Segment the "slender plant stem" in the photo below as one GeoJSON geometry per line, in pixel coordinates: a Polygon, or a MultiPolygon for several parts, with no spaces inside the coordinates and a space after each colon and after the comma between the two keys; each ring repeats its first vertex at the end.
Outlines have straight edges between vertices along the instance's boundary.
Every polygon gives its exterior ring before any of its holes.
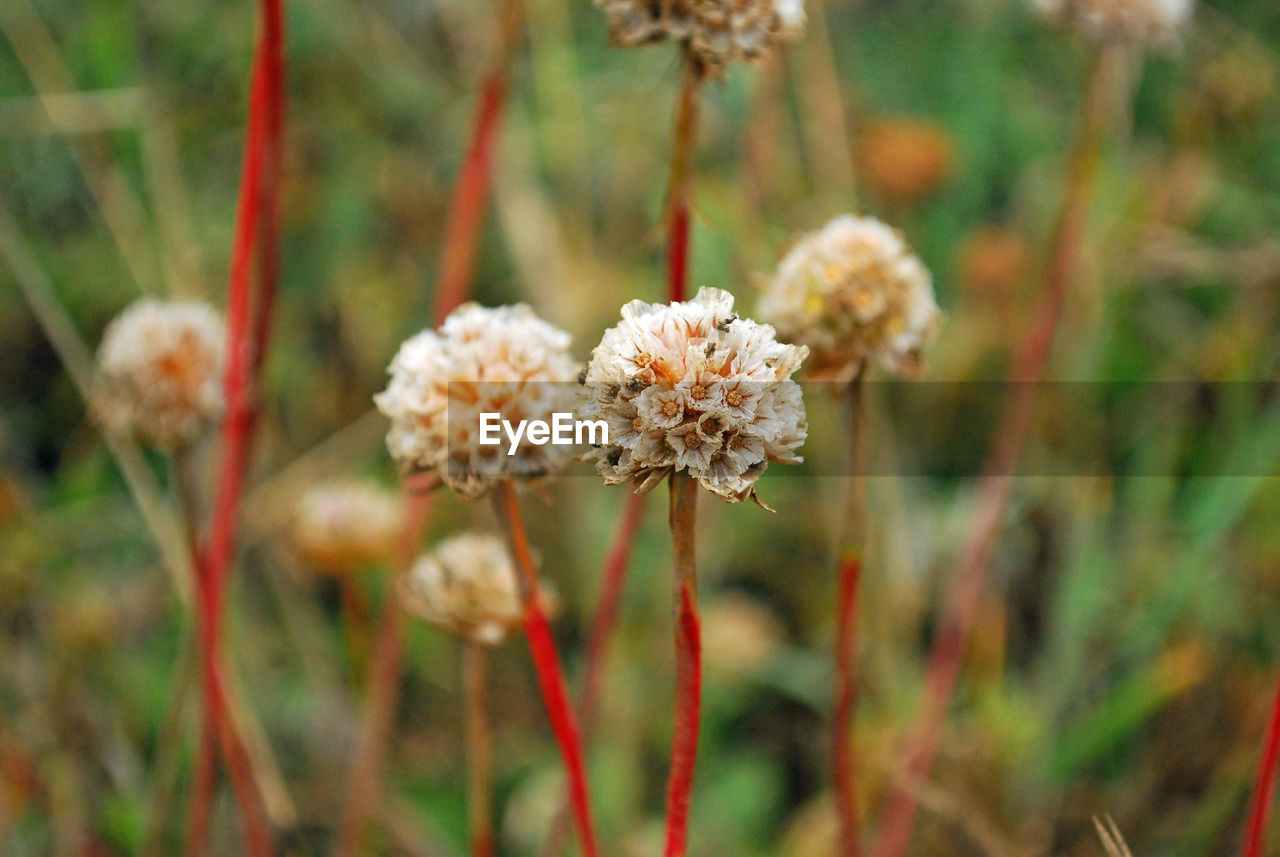
{"type": "Polygon", "coordinates": [[[525,629],[545,707],[566,769],[571,805],[577,825],[584,857],[597,857],[599,852],[595,838],[580,731],[568,696],[567,685],[550,628],[514,487],[510,480],[504,480],[492,495],[495,513],[507,537],[514,562],[517,567],[521,596],[523,600],[525,629]]]}
{"type": "Polygon", "coordinates": [[[856,768],[851,730],[856,697],[856,667],[859,595],[865,527],[865,485],[862,471],[865,460],[863,405],[863,370],[861,366],[847,389],[849,457],[850,475],[838,576],[837,625],[835,648],[836,681],[832,721],[832,772],[842,857],[857,857],[861,851],[856,791],[856,768]]]}
{"type": "MultiPolygon", "coordinates": [[[[643,518],[646,495],[631,493],[627,497],[615,536],[606,558],[601,592],[587,640],[584,673],[578,699],[578,716],[584,743],[588,741],[594,727],[610,640],[617,621],[632,550],[638,530],[643,518]]],[[[543,849],[543,857],[553,857],[562,851],[570,831],[569,797],[566,791],[562,798],[543,849]]]]}
{"type": "Polygon", "coordinates": [[[684,857],[687,845],[690,805],[695,769],[700,723],[701,693],[701,635],[697,588],[695,529],[697,497],[697,483],[687,475],[676,473],[671,476],[669,522],[672,540],[676,668],[675,713],[667,794],[665,857],[684,857]]]}
{"type": "Polygon", "coordinates": [[[269,338],[276,273],[276,200],[280,171],[284,100],[283,73],[283,15],[280,0],[261,0],[262,29],[254,55],[244,159],[227,295],[227,360],[223,382],[228,411],[223,427],[222,459],[207,543],[197,557],[197,620],[203,677],[204,703],[199,755],[188,825],[188,854],[202,854],[207,836],[207,816],[214,776],[210,745],[215,739],[222,748],[233,788],[245,822],[246,848],[251,855],[266,857],[273,852],[273,838],[255,788],[250,757],[229,721],[227,689],[220,666],[222,619],[228,580],[232,569],[238,527],[239,507],[247,474],[256,417],[256,387],[269,338]],[[260,262],[256,304],[250,269],[256,251],[260,262]]]}
{"type": "Polygon", "coordinates": [[[369,810],[381,797],[387,748],[392,734],[402,668],[403,610],[397,597],[398,585],[411,566],[420,536],[430,514],[430,491],[417,491],[407,483],[402,493],[402,520],[394,558],[392,584],[389,588],[379,623],[361,725],[352,760],[347,802],[334,850],[335,857],[354,857],[362,841],[369,810]]]}
{"type": "MultiPolygon", "coordinates": [[[[472,136],[451,201],[438,264],[434,319],[438,325],[467,297],[474,279],[474,266],[492,168],[493,149],[511,67],[518,41],[523,0],[502,0],[498,53],[482,88],[472,136]]],[[[403,621],[399,605],[389,598],[379,622],[367,701],[353,760],[349,795],[334,852],[335,857],[353,857],[359,846],[370,806],[382,790],[382,774],[401,672],[403,621]]],[[[401,542],[409,551],[396,561],[396,575],[406,572],[412,560],[414,547],[427,519],[429,505],[421,494],[406,492],[401,542]]]]}
{"type": "Polygon", "coordinates": [[[939,632],[928,663],[925,692],[907,751],[905,775],[888,799],[874,857],[903,857],[909,845],[917,807],[917,787],[931,769],[969,633],[975,617],[986,573],[992,556],[1012,483],[1012,474],[1031,423],[1036,390],[1041,379],[1069,286],[1075,274],[1099,158],[1109,99],[1125,58],[1122,48],[1113,46],[1101,49],[1094,59],[1083,100],[1077,138],[1072,151],[1064,200],[1051,241],[1038,312],[1015,354],[1004,413],[982,476],[974,520],[955,566],[939,632]]]}
{"type": "Polygon", "coordinates": [[[691,52],[686,51],[681,86],[677,102],[669,180],[667,206],[669,237],[667,252],[668,302],[684,301],[687,295],[691,196],[692,192],[692,162],[697,118],[698,94],[704,73],[701,64],[691,52]]]}
{"type": "Polygon", "coordinates": [[[359,682],[367,679],[371,640],[369,605],[359,583],[349,569],[340,574],[338,581],[342,621],[346,634],[348,646],[352,653],[352,671],[359,682]]]}
{"type": "Polygon", "coordinates": [[[483,84],[471,138],[451,200],[437,270],[435,320],[438,325],[463,301],[470,290],[492,170],[493,153],[499,121],[504,103],[511,66],[518,46],[524,0],[503,0],[499,16],[499,41],[497,54],[483,84]]]}
{"type": "Polygon", "coordinates": [[[1263,754],[1260,760],[1247,828],[1242,850],[1242,857],[1263,857],[1269,817],[1276,790],[1277,763],[1280,758],[1280,689],[1278,689],[1265,738],[1263,754]]]}
{"type": "Polygon", "coordinates": [[[467,791],[472,857],[492,857],[494,850],[492,791],[493,735],[489,719],[487,695],[488,651],[484,644],[464,639],[460,656],[464,709],[463,715],[467,745],[467,791]]]}

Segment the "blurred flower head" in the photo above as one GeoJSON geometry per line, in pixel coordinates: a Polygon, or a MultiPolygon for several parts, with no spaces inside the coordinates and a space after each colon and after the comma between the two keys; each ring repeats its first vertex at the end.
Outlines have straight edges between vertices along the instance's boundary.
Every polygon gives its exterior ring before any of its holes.
{"type": "Polygon", "coordinates": [[[473,641],[489,645],[501,644],[509,631],[521,623],[523,612],[516,571],[505,544],[494,534],[464,533],[445,540],[432,552],[418,559],[400,585],[400,597],[405,610],[417,617],[473,641]]]}
{"type": "Polygon", "coordinates": [[[973,232],[963,243],[959,251],[958,266],[961,281],[969,294],[974,298],[999,302],[1011,300],[1029,272],[1032,251],[1028,242],[1021,234],[999,226],[986,225],[973,232]]]}
{"type": "Polygon", "coordinates": [[[107,326],[98,353],[98,377],[93,406],[107,428],[122,433],[134,433],[163,447],[173,447],[193,440],[220,416],[224,403],[221,384],[224,327],[220,316],[207,305],[196,302],[165,302],[143,299],[130,306],[107,326]]]}
{"type": "Polygon", "coordinates": [[[685,43],[691,53],[709,69],[719,69],[733,61],[759,59],[778,43],[798,39],[803,32],[805,21],[803,0],[595,0],[609,18],[611,43],[621,46],[634,46],[671,39],[685,43]]]}
{"type": "Polygon", "coordinates": [[[801,461],[794,453],[806,437],[807,425],[800,387],[790,379],[808,353],[808,348],[778,343],[773,328],[737,316],[733,311],[733,295],[720,289],[702,288],[693,300],[664,305],[633,301],[622,307],[622,322],[605,333],[587,368],[584,415],[609,423],[609,441],[586,454],[609,485],[632,481],[639,491],[649,490],[670,473],[684,471],[722,499],[737,503],[753,495],[754,484],[770,462],[793,463],[801,461]]]}
{"type": "Polygon", "coordinates": [[[394,494],[374,484],[352,481],[335,481],[314,485],[301,496],[291,531],[293,545],[309,567],[326,574],[344,574],[383,560],[389,556],[399,526],[400,506],[394,494]]]}
{"type": "Polygon", "coordinates": [[[862,175],[874,195],[885,202],[894,205],[910,205],[935,192],[947,182],[952,172],[954,153],[951,138],[937,122],[921,119],[895,118],[879,120],[869,123],[860,143],[859,159],[862,175]]]}
{"type": "Polygon", "coordinates": [[[569,335],[539,318],[524,304],[485,309],[473,303],[457,308],[437,331],[423,331],[404,343],[389,366],[391,381],[384,392],[374,397],[378,409],[392,421],[386,442],[393,459],[407,472],[434,470],[449,487],[468,500],[482,496],[503,478],[544,476],[557,471],[566,461],[571,450],[563,445],[521,442],[514,455],[508,455],[505,446],[479,444],[481,413],[496,413],[515,424],[522,420],[551,420],[555,411],[570,411],[574,400],[568,384],[576,378],[578,367],[569,355],[569,335]]]}
{"type": "Polygon", "coordinates": [[[897,232],[875,218],[844,215],[833,220],[817,232],[804,236],[786,255],[766,287],[760,303],[760,316],[777,327],[781,339],[809,346],[814,356],[809,372],[811,378],[849,380],[864,362],[876,363],[892,373],[914,377],[923,370],[922,352],[935,336],[943,318],[935,302],[930,273],[897,232]]]}
{"type": "Polygon", "coordinates": [[[1049,20],[1068,23],[1089,39],[1096,42],[1121,42],[1165,47],[1176,44],[1193,15],[1193,0],[1033,0],[1037,10],[1049,20]]]}
{"type": "Polygon", "coordinates": [[[785,640],[785,630],[776,616],[761,600],[739,592],[731,592],[720,596],[705,606],[702,613],[702,641],[704,658],[707,664],[722,672],[737,672],[748,671],[762,665],[785,640]]]}

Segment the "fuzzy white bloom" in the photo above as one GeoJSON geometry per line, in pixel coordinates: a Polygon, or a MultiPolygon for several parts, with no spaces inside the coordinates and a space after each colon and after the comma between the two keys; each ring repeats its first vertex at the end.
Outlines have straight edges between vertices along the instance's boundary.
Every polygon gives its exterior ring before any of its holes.
{"type": "Polygon", "coordinates": [[[704,487],[724,499],[737,503],[754,495],[754,484],[770,462],[797,463],[795,452],[808,433],[801,388],[790,378],[808,353],[808,348],[778,343],[772,327],[736,317],[731,293],[704,287],[693,300],[665,305],[633,301],[622,307],[622,323],[606,331],[587,368],[584,415],[609,422],[609,443],[595,448],[586,455],[609,484],[635,482],[638,491],[649,490],[671,472],[686,471],[704,487]]]}
{"type": "Polygon", "coordinates": [[[1050,20],[1068,22],[1089,39],[1098,42],[1116,41],[1157,46],[1166,46],[1176,43],[1192,17],[1194,0],[1033,0],[1038,11],[1050,20]]]}
{"type": "Polygon", "coordinates": [[[576,378],[578,367],[568,354],[569,335],[538,318],[526,304],[486,309],[473,303],[457,308],[437,331],[423,331],[404,343],[390,365],[391,381],[384,392],[374,397],[379,410],[392,421],[386,442],[393,459],[406,471],[434,470],[455,492],[469,499],[479,498],[503,478],[544,476],[558,470],[568,459],[570,448],[557,444],[534,445],[523,439],[514,455],[508,455],[506,445],[480,445],[481,413],[495,413],[515,425],[522,420],[551,420],[554,411],[571,412],[574,397],[568,383],[576,378]]]}
{"type": "Polygon", "coordinates": [[[609,18],[611,43],[622,46],[633,46],[670,39],[686,43],[694,55],[710,69],[719,69],[733,61],[758,59],[780,42],[798,39],[803,33],[805,22],[803,0],[595,0],[609,18]]]}
{"type": "Polygon", "coordinates": [[[419,558],[401,582],[399,594],[404,608],[417,617],[480,643],[495,645],[503,641],[509,630],[519,625],[524,613],[515,569],[505,544],[495,534],[463,533],[445,540],[430,553],[419,558]]]}
{"type": "Polygon", "coordinates": [[[817,232],[806,235],[786,254],[765,290],[759,306],[760,317],[776,326],[782,340],[808,345],[814,354],[810,377],[848,380],[864,361],[871,361],[894,373],[911,376],[923,370],[922,351],[935,336],[942,317],[935,302],[930,273],[897,232],[874,218],[844,215],[833,220],[817,232]]]}
{"type": "Polygon", "coordinates": [[[98,416],[111,430],[136,434],[162,446],[171,447],[193,440],[221,414],[224,404],[221,382],[224,346],[224,327],[220,316],[206,304],[195,302],[163,302],[143,298],[131,305],[107,326],[98,353],[98,374],[94,405],[98,416]]]}
{"type": "Polygon", "coordinates": [[[346,480],[316,484],[303,493],[294,519],[291,533],[294,546],[308,564],[319,571],[331,574],[342,574],[385,559],[389,555],[399,527],[400,505],[394,493],[374,484],[346,480]]]}

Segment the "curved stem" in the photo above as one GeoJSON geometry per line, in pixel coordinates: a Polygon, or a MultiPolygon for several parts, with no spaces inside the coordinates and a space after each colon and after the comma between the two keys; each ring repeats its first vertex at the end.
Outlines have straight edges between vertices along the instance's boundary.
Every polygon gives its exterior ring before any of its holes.
{"type": "Polygon", "coordinates": [[[849,456],[850,475],[838,578],[837,611],[837,628],[834,653],[836,682],[832,720],[832,772],[842,857],[857,857],[861,852],[856,793],[856,768],[851,730],[856,697],[856,664],[858,629],[858,608],[865,524],[865,483],[863,477],[865,450],[862,399],[864,370],[861,366],[847,389],[849,456]]]}
{"type": "Polygon", "coordinates": [[[1266,734],[1263,753],[1260,760],[1245,839],[1242,850],[1243,857],[1261,857],[1264,849],[1269,816],[1276,789],[1277,762],[1280,757],[1280,689],[1278,689],[1266,734]]]}
{"type": "Polygon", "coordinates": [[[436,300],[436,324],[440,323],[463,301],[471,289],[480,230],[488,194],[497,129],[505,98],[510,69],[518,43],[523,0],[503,0],[499,21],[499,42],[497,55],[483,85],[470,143],[450,203],[437,269],[436,300]]]}
{"type": "Polygon", "coordinates": [[[1036,390],[1041,379],[1069,286],[1075,273],[1099,158],[1107,108],[1107,98],[1123,68],[1124,53],[1121,47],[1107,46],[1095,57],[1082,103],[1078,135],[1071,153],[1067,187],[1051,243],[1037,317],[1023,338],[1011,369],[1004,414],[982,476],[973,523],[954,570],[940,628],[929,660],[924,696],[906,754],[906,773],[889,798],[874,855],[878,857],[903,857],[909,845],[917,806],[917,787],[930,770],[958,675],[966,640],[972,627],[1012,483],[1012,475],[1031,422],[1036,390]]]}
{"type": "Polygon", "coordinates": [[[685,474],[671,475],[669,521],[672,538],[676,665],[675,716],[667,792],[666,857],[684,857],[687,845],[689,816],[700,725],[701,690],[701,636],[698,610],[695,531],[697,483],[685,474]]]}
{"type": "Polygon", "coordinates": [[[487,667],[488,653],[485,645],[471,640],[463,640],[461,654],[461,672],[464,706],[464,722],[467,744],[467,784],[468,812],[472,845],[472,857],[492,857],[494,850],[492,798],[492,764],[493,756],[492,729],[489,721],[487,697],[487,667]]]}
{"type": "MultiPolygon", "coordinates": [[[[636,535],[643,518],[646,495],[630,493],[627,497],[618,528],[606,558],[601,592],[587,640],[584,673],[578,703],[578,715],[584,743],[588,740],[594,727],[605,666],[607,662],[608,647],[617,619],[636,535]]],[[[542,852],[543,857],[553,857],[562,851],[570,830],[569,802],[567,792],[562,798],[542,852]]]]}
{"type": "Polygon", "coordinates": [[[496,515],[506,535],[515,565],[524,606],[525,630],[544,703],[566,770],[572,807],[585,857],[598,857],[580,733],[568,695],[567,686],[547,617],[513,484],[505,479],[493,493],[493,502],[496,515]]]}
{"type": "Polygon", "coordinates": [[[668,302],[684,301],[687,295],[690,217],[690,201],[692,189],[692,170],[691,166],[697,115],[697,96],[703,73],[700,63],[690,52],[686,52],[683,75],[676,111],[667,204],[669,239],[667,251],[668,302]]]}

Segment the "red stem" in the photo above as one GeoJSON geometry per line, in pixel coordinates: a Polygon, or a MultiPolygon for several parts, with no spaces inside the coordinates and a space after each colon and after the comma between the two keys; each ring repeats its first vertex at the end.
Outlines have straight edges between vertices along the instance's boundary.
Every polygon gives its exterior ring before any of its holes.
{"type": "Polygon", "coordinates": [[[1278,689],[1266,734],[1263,754],[1259,765],[1246,834],[1242,850],[1242,857],[1262,857],[1271,807],[1275,795],[1277,771],[1277,762],[1280,757],[1280,689],[1278,689]]]}
{"type": "Polygon", "coordinates": [[[690,216],[690,201],[692,189],[692,176],[691,163],[697,116],[697,94],[702,75],[698,61],[691,54],[686,56],[676,114],[668,193],[667,214],[669,221],[669,239],[667,255],[668,302],[684,301],[687,295],[690,216]]]}
{"type": "Polygon", "coordinates": [[[665,857],[684,857],[687,845],[690,807],[700,727],[701,689],[701,639],[697,597],[695,534],[697,483],[686,475],[673,474],[671,478],[671,502],[669,518],[672,540],[676,610],[675,633],[676,668],[675,712],[667,796],[665,857]]]}
{"type": "Polygon", "coordinates": [[[1087,216],[1105,123],[1107,98],[1124,57],[1118,48],[1108,46],[1096,57],[1082,104],[1083,115],[1071,159],[1067,187],[1052,241],[1038,314],[1022,340],[1011,369],[1005,411],[982,477],[973,524],[954,569],[940,629],[928,663],[924,696],[906,754],[905,775],[889,797],[874,855],[878,857],[903,857],[909,845],[917,809],[917,786],[930,772],[974,618],[1012,484],[1012,474],[1031,423],[1036,395],[1062,311],[1068,287],[1074,276],[1087,216]]]}
{"type": "Polygon", "coordinates": [[[505,0],[501,14],[498,56],[483,85],[471,139],[451,201],[437,271],[435,320],[438,325],[462,302],[470,291],[492,169],[493,152],[498,124],[505,98],[507,81],[518,38],[522,0],[505,0]]]}
{"type": "Polygon", "coordinates": [[[833,714],[832,762],[837,814],[840,829],[841,853],[845,857],[856,857],[860,852],[858,819],[852,742],[850,732],[856,692],[856,643],[858,635],[858,610],[861,561],[856,552],[842,558],[839,571],[838,618],[835,656],[837,685],[833,714]]]}
{"type": "Polygon", "coordinates": [[[547,617],[513,484],[507,479],[498,488],[493,498],[496,515],[504,526],[521,580],[521,594],[524,601],[524,624],[539,686],[551,726],[559,747],[568,779],[570,802],[578,828],[584,857],[598,857],[598,849],[594,832],[581,736],[567,690],[567,685],[547,617]]]}
{"type": "Polygon", "coordinates": [[[214,776],[213,739],[222,747],[246,830],[246,845],[251,855],[266,857],[272,853],[272,835],[257,793],[247,752],[228,723],[226,689],[220,666],[220,643],[225,592],[232,567],[239,511],[256,419],[256,384],[267,349],[277,273],[277,205],[283,122],[283,17],[280,0],[261,0],[263,27],[254,56],[244,160],[229,276],[226,313],[227,337],[224,389],[228,412],[223,425],[223,455],[207,542],[195,564],[198,579],[197,604],[204,696],[202,735],[188,824],[188,852],[200,855],[205,849],[214,776]],[[254,301],[250,273],[256,240],[261,266],[252,336],[249,332],[254,301]]]}

